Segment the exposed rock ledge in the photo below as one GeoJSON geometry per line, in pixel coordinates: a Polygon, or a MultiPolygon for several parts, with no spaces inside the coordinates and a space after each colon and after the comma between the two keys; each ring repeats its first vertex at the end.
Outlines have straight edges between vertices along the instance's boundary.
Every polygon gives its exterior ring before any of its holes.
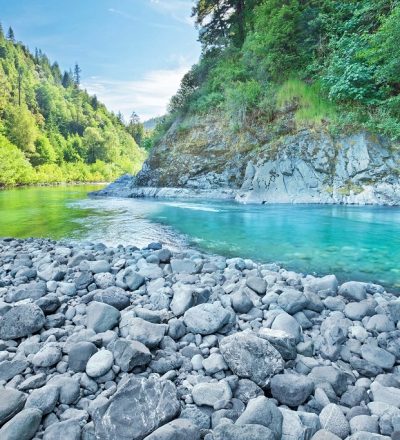
{"type": "Polygon", "coordinates": [[[205,189],[199,188],[160,187],[145,187],[135,186],[135,177],[131,175],[126,174],[109,185],[105,188],[91,193],[92,196],[105,196],[112,197],[135,198],[186,198],[191,199],[195,198],[200,199],[226,199],[224,200],[234,199],[237,193],[237,190],[226,188],[205,189]]]}
{"type": "MultiPolygon", "coordinates": [[[[220,128],[204,146],[202,153],[191,154],[179,150],[179,146],[172,146],[172,142],[184,142],[179,138],[174,138],[173,134],[167,134],[166,138],[152,153],[142,170],[136,177],[125,176],[96,195],[130,197],[166,197],[235,199],[241,203],[295,203],[400,205],[400,149],[383,138],[363,132],[334,138],[325,131],[302,130],[292,135],[286,135],[277,141],[267,143],[262,147],[252,149],[233,155],[220,128]],[[217,141],[220,150],[215,151],[217,141]]],[[[194,133],[185,143],[199,142],[194,133]]]]}

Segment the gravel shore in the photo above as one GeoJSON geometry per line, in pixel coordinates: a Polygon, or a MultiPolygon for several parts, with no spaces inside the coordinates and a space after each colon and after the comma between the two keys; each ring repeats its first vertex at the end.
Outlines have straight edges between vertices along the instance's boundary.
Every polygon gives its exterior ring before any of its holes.
{"type": "Polygon", "coordinates": [[[206,255],[194,250],[173,253],[156,242],[143,249],[132,246],[107,247],[103,244],[58,242],[42,239],[0,239],[0,440],[144,440],[389,440],[400,435],[400,299],[379,285],[351,281],[340,285],[334,275],[317,278],[285,270],[274,264],[261,264],[245,259],[206,255]]]}

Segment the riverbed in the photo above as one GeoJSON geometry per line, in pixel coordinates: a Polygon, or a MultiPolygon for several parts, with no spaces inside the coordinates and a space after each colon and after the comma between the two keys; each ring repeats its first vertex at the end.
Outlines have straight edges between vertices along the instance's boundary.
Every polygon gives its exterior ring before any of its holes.
{"type": "Polygon", "coordinates": [[[238,256],[265,262],[276,262],[296,271],[320,274],[334,273],[342,280],[358,280],[375,282],[396,288],[400,288],[400,208],[391,207],[311,205],[239,205],[232,202],[189,200],[185,201],[132,199],[88,198],[87,194],[99,186],[84,185],[12,189],[0,192],[0,237],[46,237],[56,239],[101,241],[108,245],[129,244],[144,246],[153,241],[159,241],[174,249],[193,246],[202,250],[229,256],[238,256]]]}

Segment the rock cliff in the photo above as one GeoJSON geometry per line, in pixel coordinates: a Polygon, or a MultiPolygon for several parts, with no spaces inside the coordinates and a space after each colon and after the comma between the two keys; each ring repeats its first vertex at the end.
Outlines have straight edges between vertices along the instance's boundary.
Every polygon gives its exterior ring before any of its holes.
{"type": "Polygon", "coordinates": [[[323,203],[400,205],[400,148],[382,137],[363,132],[358,132],[336,136],[331,135],[326,127],[298,129],[290,118],[270,126],[255,122],[239,130],[234,130],[225,119],[215,114],[205,117],[193,117],[175,122],[155,148],[137,176],[126,176],[97,194],[130,197],[188,197],[233,198],[242,203],[323,203]]]}

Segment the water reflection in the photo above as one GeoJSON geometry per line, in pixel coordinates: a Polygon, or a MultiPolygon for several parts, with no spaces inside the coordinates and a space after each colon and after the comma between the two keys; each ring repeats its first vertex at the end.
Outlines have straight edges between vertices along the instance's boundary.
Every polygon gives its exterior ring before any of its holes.
{"type": "Polygon", "coordinates": [[[94,187],[86,186],[74,187],[30,188],[0,192],[0,236],[27,237],[31,236],[42,237],[97,240],[109,244],[132,244],[143,246],[152,241],[160,241],[173,248],[181,248],[188,245],[193,245],[205,250],[230,256],[240,256],[268,262],[275,261],[295,270],[310,273],[336,273],[341,279],[359,279],[400,286],[400,208],[291,205],[252,206],[223,202],[137,200],[125,199],[87,199],[86,194],[94,187]]]}

